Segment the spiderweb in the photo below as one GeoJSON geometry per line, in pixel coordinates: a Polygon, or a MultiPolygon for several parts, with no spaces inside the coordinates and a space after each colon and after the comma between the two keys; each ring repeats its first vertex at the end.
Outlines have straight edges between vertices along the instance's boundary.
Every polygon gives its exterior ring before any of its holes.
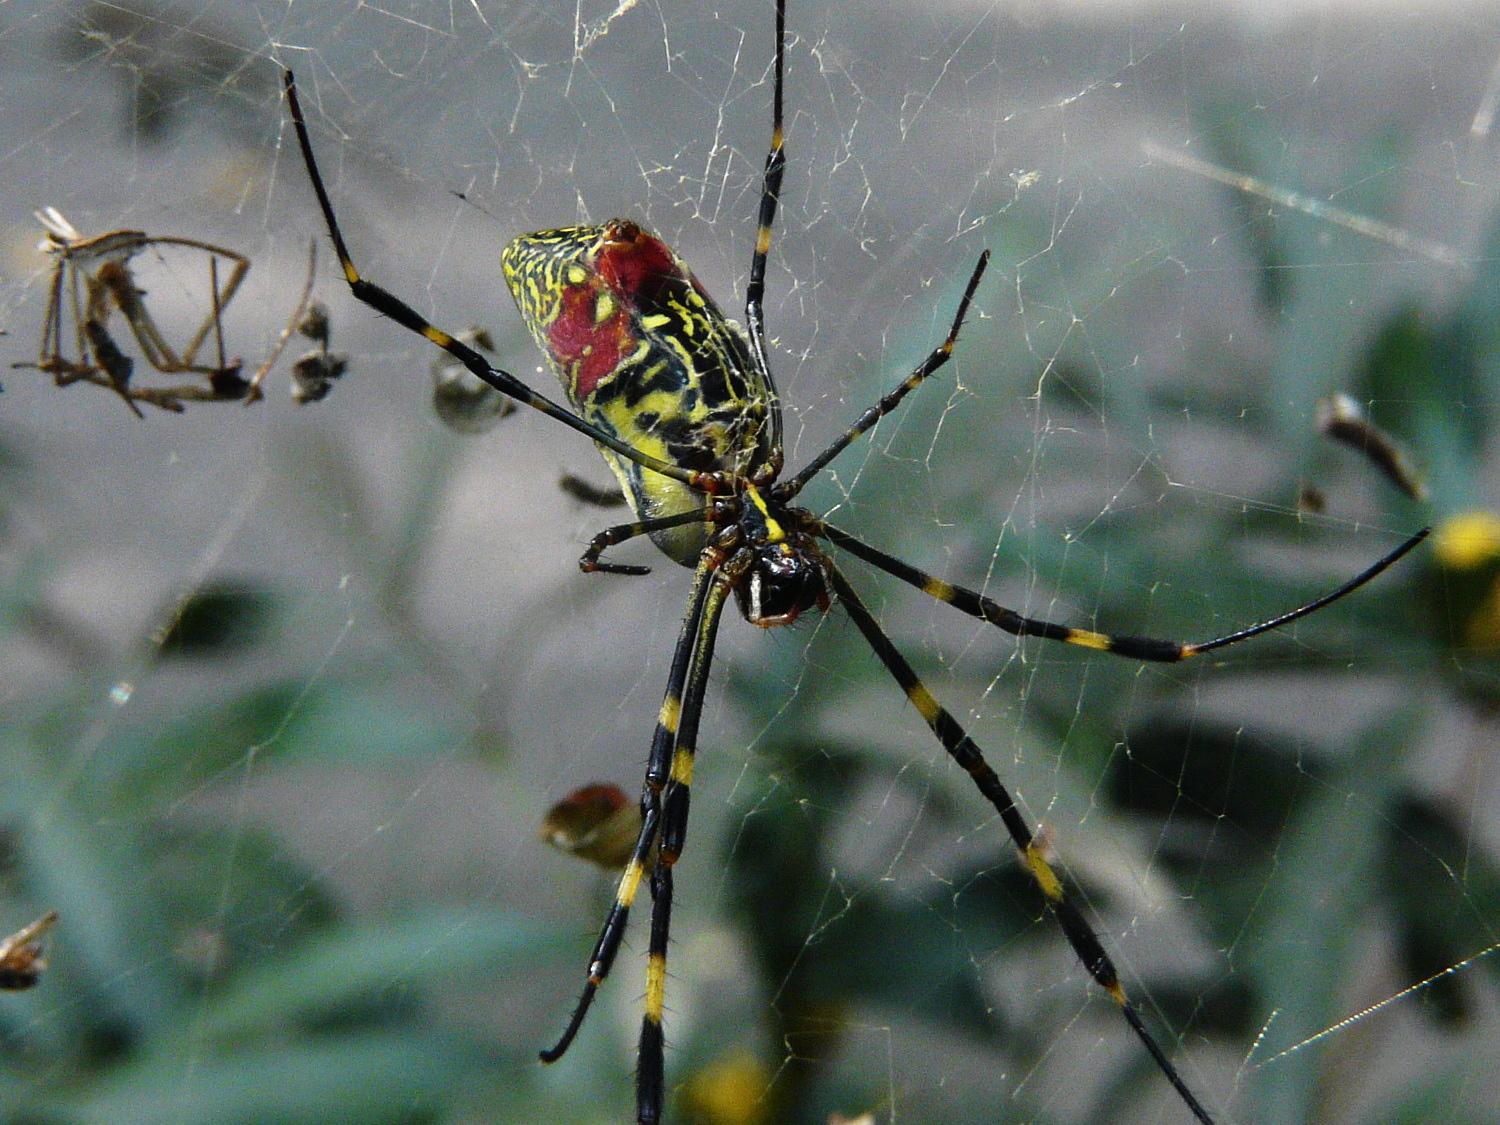
{"type": "MultiPolygon", "coordinates": [[[[644,917],[569,1056],[544,1070],[534,1056],[561,1028],[613,888],[610,875],[541,846],[537,829],[552,802],[596,780],[636,793],[687,581],[640,543],[622,550],[649,578],[583,577],[572,563],[591,533],[618,520],[559,491],[562,473],[609,482],[588,443],[521,413],[477,439],[443,430],[429,406],[431,348],[352,301],[335,271],[280,98],[278,64],[294,66],[333,198],[362,271],[449,329],[489,327],[502,365],[555,394],[499,280],[498,250],[516,232],[617,216],[640,219],[673,244],[732,313],[742,301],[769,122],[772,4],[752,2],[69,4],[33,0],[0,6],[3,342],[10,361],[34,361],[50,280],[31,211],[53,205],[87,236],[125,227],[237,248],[254,266],[223,319],[228,351],[256,366],[288,322],[317,239],[317,291],[350,370],[321,404],[293,407],[283,359],[261,404],[205,403],[138,421],[109,393],[20,369],[0,377],[0,932],[59,909],[41,985],[0,999],[4,1120],[620,1121],[630,1113],[644,917]]],[[[1277,612],[1339,583],[1428,521],[1442,539],[1336,609],[1203,662],[1162,669],[1005,636],[848,563],[883,626],[984,749],[1090,910],[1131,994],[1193,1088],[1224,1121],[1492,1120],[1500,1103],[1493,1072],[1500,906],[1493,734],[1497,484],[1488,429],[1500,332],[1493,280],[1500,28],[1495,9],[1257,8],[1254,16],[1096,6],[860,3],[790,9],[787,173],[766,305],[792,467],[800,465],[937,343],[979,250],[995,256],[953,364],[808,490],[807,504],[883,549],[1030,613],[1087,627],[1202,640],[1277,612]],[[1317,400],[1349,391],[1423,468],[1431,502],[1405,499],[1364,458],[1317,435],[1317,400]]],[[[725,617],[704,726],[668,968],[668,1079],[676,1121],[1174,1120],[1185,1112],[1029,891],[999,826],[839,614],[765,634],[725,617]]],[[[192,328],[209,288],[201,260],[147,251],[132,262],[162,325],[192,328]]]]}

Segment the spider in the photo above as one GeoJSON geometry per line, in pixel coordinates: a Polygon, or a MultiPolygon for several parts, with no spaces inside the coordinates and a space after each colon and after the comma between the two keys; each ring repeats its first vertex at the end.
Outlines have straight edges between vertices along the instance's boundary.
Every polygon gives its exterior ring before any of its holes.
{"type": "Polygon", "coordinates": [[[551,1063],[568,1051],[618,953],[642,881],[652,895],[645,996],[637,1059],[636,1118],[647,1125],[662,1120],[664,1098],[664,1008],[674,866],[683,852],[699,726],[720,617],[731,594],[747,622],[766,628],[790,625],[803,614],[838,603],[956,764],[967,772],[1002,824],[1084,969],[1115,1004],[1187,1108],[1203,1123],[1212,1119],[1129,1000],[1108,952],[1047,858],[1047,850],[973,740],[931,693],[879,624],[826,546],[831,545],[963,612],[1017,636],[1035,636],[1142,661],[1175,662],[1232,645],[1309,615],[1367,583],[1418,545],[1429,532],[1421,530],[1359,574],[1318,599],[1256,624],[1199,644],[1103,633],[1030,618],[886,554],[792,502],[812,479],[949,360],[989,258],[985,251],[971,272],[946,336],[915,369],[799,471],[783,478],[782,413],[769,362],[763,306],[767,260],[786,161],[783,132],[785,0],[777,0],[772,135],[762,179],[757,232],[746,291],[744,330],[729,321],[681,259],[657,237],[628,219],[517,236],[502,251],[502,270],[523,319],[560,380],[573,411],[547,399],[357,271],[317,166],[292,72],[283,75],[290,115],[324,222],[354,297],[443,349],[487,384],[595,441],[638,518],[595,534],[578,562],[584,573],[645,574],[649,568],[606,561],[607,549],[643,535],[693,576],[651,745],[640,801],[640,826],[588,965],[585,985],[560,1038],[540,1056],[551,1063]]]}
{"type": "Polygon", "coordinates": [[[55,258],[37,362],[13,364],[51,374],[59,387],[85,381],[115,391],[138,418],[142,402],[176,414],[183,411],[185,401],[259,401],[260,386],[307,308],[316,266],[316,245],[310,249],[307,281],[288,324],[265,361],[247,380],[240,360],[226,361],[221,317],[249,270],[250,260],[238,251],[181,236],[151,236],[142,231],[125,229],[84,237],[55,207],[34,213],[45,230],[38,248],[55,258]],[[155,323],[129,265],[130,260],[147,249],[172,245],[208,255],[212,305],[181,352],[176,351],[155,323]],[[134,361],[122,351],[108,330],[108,321],[116,308],[125,319],[147,363],[162,375],[199,375],[206,382],[164,387],[131,385],[134,361]],[[77,359],[64,356],[64,320],[71,316],[77,359]],[[212,332],[217,348],[217,363],[199,363],[198,354],[212,332]],[[231,263],[227,283],[219,285],[219,261],[231,263]]]}

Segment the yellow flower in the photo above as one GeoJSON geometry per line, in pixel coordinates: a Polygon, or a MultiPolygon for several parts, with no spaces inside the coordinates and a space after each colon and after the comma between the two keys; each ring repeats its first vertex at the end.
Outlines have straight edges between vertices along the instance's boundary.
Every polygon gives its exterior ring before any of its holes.
{"type": "Polygon", "coordinates": [[[708,1125],[756,1125],[765,1120],[770,1107],[766,1096],[771,1077],[764,1065],[749,1051],[740,1051],[709,1064],[688,1079],[684,1092],[691,1120],[708,1125]]]}
{"type": "Polygon", "coordinates": [[[1439,565],[1447,569],[1470,570],[1500,560],[1500,517],[1491,512],[1476,510],[1458,514],[1446,520],[1437,528],[1433,537],[1433,549],[1439,565]]]}

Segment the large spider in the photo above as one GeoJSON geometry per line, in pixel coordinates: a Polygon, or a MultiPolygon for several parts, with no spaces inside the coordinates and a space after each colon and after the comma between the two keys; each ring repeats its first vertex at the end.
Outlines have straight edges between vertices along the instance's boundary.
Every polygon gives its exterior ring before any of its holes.
{"type": "Polygon", "coordinates": [[[1414,548],[1428,533],[1420,531],[1358,575],[1322,597],[1261,623],[1200,643],[1107,634],[1030,618],[879,551],[792,503],[809,481],[947,362],[988,261],[983,253],[969,278],[946,337],[921,364],[802,469],[783,480],[782,417],[767,350],[762,302],[768,253],[786,159],[783,141],[784,0],[777,0],[773,124],[747,290],[744,332],[730,322],[680,258],[654,235],[628,219],[521,235],[502,251],[503,272],[523,318],[563,385],[573,412],[542,396],[360,273],[350,257],[314,157],[292,74],[284,75],[290,113],[313,187],[352,295],[443,349],[492,387],[595,440],[639,518],[597,533],[579,561],[583,571],[641,575],[647,568],[604,561],[609,547],[642,535],[694,574],[652,743],[641,798],[641,826],[588,965],[586,984],[560,1039],[540,1057],[554,1062],[569,1048],[616,957],[639,886],[647,876],[652,897],[645,1003],[638,1050],[637,1117],[642,1124],[661,1120],[664,1100],[663,1015],[674,867],[684,847],[698,730],[720,616],[732,593],[745,620],[765,628],[792,624],[801,614],[839,603],[944,747],[994,809],[1082,965],[1117,1006],[1184,1103],[1203,1123],[1212,1120],[1127,997],[1110,956],[1071,898],[1011,795],[962,726],[937,702],[867,608],[824,544],[828,544],[1014,636],[1033,635],[1143,661],[1176,662],[1244,640],[1311,614],[1369,581],[1414,548]]]}

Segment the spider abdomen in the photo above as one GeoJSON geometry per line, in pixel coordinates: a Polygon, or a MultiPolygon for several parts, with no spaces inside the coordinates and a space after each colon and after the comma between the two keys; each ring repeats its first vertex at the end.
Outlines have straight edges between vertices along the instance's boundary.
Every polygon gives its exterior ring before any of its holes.
{"type": "MultiPolygon", "coordinates": [[[[775,408],[764,379],[756,374],[742,333],[727,318],[678,256],[665,243],[633,222],[617,219],[602,225],[564,228],[519,236],[502,253],[503,272],[521,314],[579,416],[642,452],[684,468],[748,476],[771,455],[769,411],[775,408]]],[[[708,498],[688,486],[601,449],[632,507],[643,520],[703,509],[708,498]]],[[[676,562],[693,566],[707,539],[704,525],[689,525],[652,534],[655,544],[676,562]]]]}

